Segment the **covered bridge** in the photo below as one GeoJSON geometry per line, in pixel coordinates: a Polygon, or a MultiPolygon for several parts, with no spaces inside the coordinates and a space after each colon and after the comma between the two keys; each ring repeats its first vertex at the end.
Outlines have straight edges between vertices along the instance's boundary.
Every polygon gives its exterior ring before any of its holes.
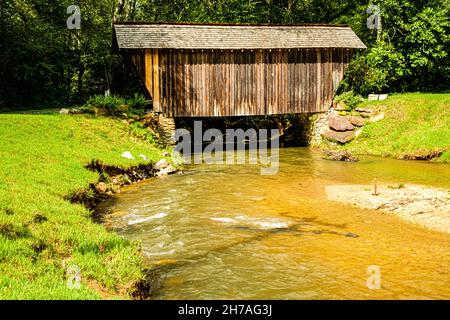
{"type": "Polygon", "coordinates": [[[326,111],[331,105],[333,97],[355,50],[366,48],[350,27],[340,26],[214,25],[196,24],[151,24],[121,23],[114,26],[116,45],[121,52],[129,56],[152,98],[154,111],[163,113],[169,117],[196,117],[264,115],[296,113],[309,113],[326,111]]]}

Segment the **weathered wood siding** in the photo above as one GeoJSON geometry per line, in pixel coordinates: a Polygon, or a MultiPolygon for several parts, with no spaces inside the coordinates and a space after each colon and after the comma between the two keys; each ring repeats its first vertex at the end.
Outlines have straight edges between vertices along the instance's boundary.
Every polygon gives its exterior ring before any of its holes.
{"type": "Polygon", "coordinates": [[[139,73],[142,77],[153,100],[154,111],[163,113],[170,117],[226,116],[262,115],[279,114],[324,112],[331,106],[332,100],[338,86],[343,77],[353,52],[352,49],[333,48],[327,49],[242,50],[195,50],[155,49],[137,50],[131,52],[132,59],[139,73]]]}

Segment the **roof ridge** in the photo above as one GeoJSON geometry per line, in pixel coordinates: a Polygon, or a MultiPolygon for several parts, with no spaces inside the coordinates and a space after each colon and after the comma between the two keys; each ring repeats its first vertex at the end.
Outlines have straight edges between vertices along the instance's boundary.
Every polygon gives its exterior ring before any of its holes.
{"type": "Polygon", "coordinates": [[[330,24],[312,23],[290,24],[281,24],[259,23],[216,23],[212,22],[208,23],[192,22],[148,22],[140,21],[136,22],[127,21],[123,22],[117,22],[113,25],[135,25],[139,26],[150,25],[161,25],[172,26],[224,26],[247,27],[320,27],[343,28],[349,28],[350,26],[346,24],[330,24]]]}

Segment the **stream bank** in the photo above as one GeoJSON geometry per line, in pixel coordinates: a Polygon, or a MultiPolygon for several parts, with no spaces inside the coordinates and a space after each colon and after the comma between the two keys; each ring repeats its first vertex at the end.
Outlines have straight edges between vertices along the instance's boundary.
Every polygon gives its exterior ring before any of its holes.
{"type": "Polygon", "coordinates": [[[442,272],[450,262],[448,252],[449,240],[448,235],[405,222],[396,216],[328,200],[325,187],[335,185],[367,185],[376,177],[385,184],[425,185],[435,188],[449,188],[449,173],[445,164],[402,161],[376,157],[361,157],[359,162],[350,163],[324,160],[321,153],[311,148],[285,148],[280,150],[280,173],[275,176],[260,176],[258,165],[187,165],[183,176],[174,175],[162,180],[151,179],[144,182],[124,187],[120,196],[100,204],[109,214],[105,215],[104,227],[131,241],[139,240],[142,244],[141,253],[149,270],[147,284],[153,299],[351,299],[448,298],[448,274],[442,272]],[[366,269],[372,265],[378,265],[382,271],[382,290],[374,291],[366,287],[366,269]]]}
{"type": "Polygon", "coordinates": [[[67,196],[92,184],[97,186],[101,175],[86,169],[85,165],[95,159],[115,167],[136,167],[145,162],[156,162],[163,158],[165,151],[131,134],[128,126],[114,119],[84,115],[73,115],[69,116],[56,114],[40,115],[16,114],[1,114],[0,119],[0,134],[3,139],[0,167],[0,267],[2,271],[0,282],[0,296],[4,299],[51,300],[56,299],[130,299],[129,290],[144,277],[142,270],[143,264],[138,245],[105,230],[104,226],[93,221],[92,212],[82,205],[69,202],[67,196]],[[80,288],[76,290],[68,286],[69,272],[79,270],[80,288]],[[125,150],[134,155],[145,155],[148,161],[139,157],[128,159],[120,156],[125,150]]]}
{"type": "Polygon", "coordinates": [[[161,160],[156,164],[152,162],[146,163],[142,163],[138,165],[129,167],[121,166],[109,165],[97,160],[93,160],[84,167],[91,171],[98,173],[100,177],[98,183],[91,183],[88,188],[79,190],[66,197],[70,202],[82,204],[88,209],[93,211],[93,218],[97,220],[101,218],[101,212],[97,211],[96,208],[100,202],[114,197],[121,193],[121,188],[125,186],[152,178],[165,176],[181,172],[166,161],[161,160]]]}
{"type": "MultiPolygon", "coordinates": [[[[100,209],[99,206],[102,202],[110,200],[118,196],[121,192],[123,187],[132,185],[152,178],[163,177],[182,172],[175,168],[169,163],[162,159],[155,164],[154,162],[144,163],[129,167],[106,164],[98,160],[92,160],[85,168],[98,174],[100,178],[97,183],[91,183],[88,188],[79,190],[66,198],[72,203],[81,204],[92,212],[92,218],[97,223],[103,223],[105,211],[100,209]]],[[[143,275],[140,280],[134,282],[132,286],[128,289],[128,293],[133,299],[140,300],[144,300],[149,299],[151,293],[157,285],[155,282],[154,270],[150,270],[143,266],[141,270],[143,275]]]]}
{"type": "Polygon", "coordinates": [[[391,95],[387,100],[364,102],[356,108],[363,117],[366,124],[362,127],[363,121],[358,123],[351,117],[353,112],[337,110],[331,111],[335,114],[329,123],[324,123],[321,131],[326,138],[335,142],[322,141],[319,146],[326,149],[346,150],[358,155],[373,155],[406,160],[419,160],[437,162],[450,163],[450,94],[435,94],[407,93],[391,95]]]}

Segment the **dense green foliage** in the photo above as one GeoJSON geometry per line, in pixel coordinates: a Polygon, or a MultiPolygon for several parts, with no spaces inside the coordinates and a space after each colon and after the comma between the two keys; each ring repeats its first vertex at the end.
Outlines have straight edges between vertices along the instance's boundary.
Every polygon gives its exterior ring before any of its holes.
{"type": "MultiPolygon", "coordinates": [[[[108,90],[118,90],[132,79],[120,56],[111,52],[112,34],[112,22],[111,18],[112,2],[92,0],[83,1],[63,0],[52,1],[44,0],[6,0],[0,2],[0,82],[0,106],[23,108],[29,106],[71,105],[82,102],[91,95],[102,94],[108,90]],[[70,15],[66,13],[68,5],[79,4],[81,11],[81,30],[69,30],[65,24],[70,15]],[[113,85],[113,75],[115,80],[113,85]]],[[[131,92],[139,91],[134,87],[131,92]]]]}
{"type": "Polygon", "coordinates": [[[0,106],[17,107],[82,103],[90,96],[108,91],[130,97],[142,88],[120,56],[112,53],[112,21],[226,22],[249,23],[338,23],[349,24],[367,45],[369,49],[359,54],[351,64],[343,89],[365,94],[372,92],[386,91],[437,90],[448,89],[450,60],[448,55],[450,43],[449,0],[375,0],[371,2],[381,7],[383,29],[379,32],[367,29],[366,22],[369,15],[366,11],[370,1],[364,0],[326,1],[320,0],[152,0],[2,0],[0,7],[0,106]],[[69,30],[66,26],[67,15],[66,10],[72,3],[81,7],[81,30],[69,30]]]}
{"type": "Polygon", "coordinates": [[[148,109],[149,102],[143,95],[139,94],[135,94],[132,98],[124,98],[120,96],[114,95],[94,95],[88,99],[85,106],[92,111],[98,111],[98,109],[104,109],[107,115],[116,116],[123,114],[129,115],[132,114],[136,114],[140,115],[144,114],[145,110],[148,109]]]}
{"type": "Polygon", "coordinates": [[[356,94],[352,91],[348,91],[336,96],[333,101],[336,105],[342,102],[346,108],[346,111],[350,111],[355,109],[359,104],[365,101],[364,98],[357,94],[356,94]]]}
{"type": "Polygon", "coordinates": [[[412,91],[421,90],[432,91],[449,89],[450,72],[450,15],[448,1],[436,0],[413,1],[405,0],[381,0],[373,2],[381,6],[382,30],[378,35],[378,39],[372,43],[368,43],[369,49],[352,62],[346,82],[344,86],[365,94],[372,92],[391,91],[412,91]]]}
{"type": "Polygon", "coordinates": [[[127,133],[129,128],[121,122],[103,117],[47,115],[11,115],[0,115],[0,134],[2,141],[0,152],[0,299],[81,299],[126,297],[128,289],[142,277],[142,261],[136,244],[132,244],[112,233],[108,233],[103,226],[92,222],[90,213],[84,206],[72,204],[65,200],[66,196],[99,180],[99,175],[83,167],[93,159],[98,159],[109,164],[128,166],[136,164],[140,161],[121,158],[121,152],[128,151],[135,155],[144,154],[154,161],[160,160],[162,151],[127,133]],[[73,290],[68,287],[66,272],[71,265],[77,265],[81,273],[81,289],[73,290]]]}

